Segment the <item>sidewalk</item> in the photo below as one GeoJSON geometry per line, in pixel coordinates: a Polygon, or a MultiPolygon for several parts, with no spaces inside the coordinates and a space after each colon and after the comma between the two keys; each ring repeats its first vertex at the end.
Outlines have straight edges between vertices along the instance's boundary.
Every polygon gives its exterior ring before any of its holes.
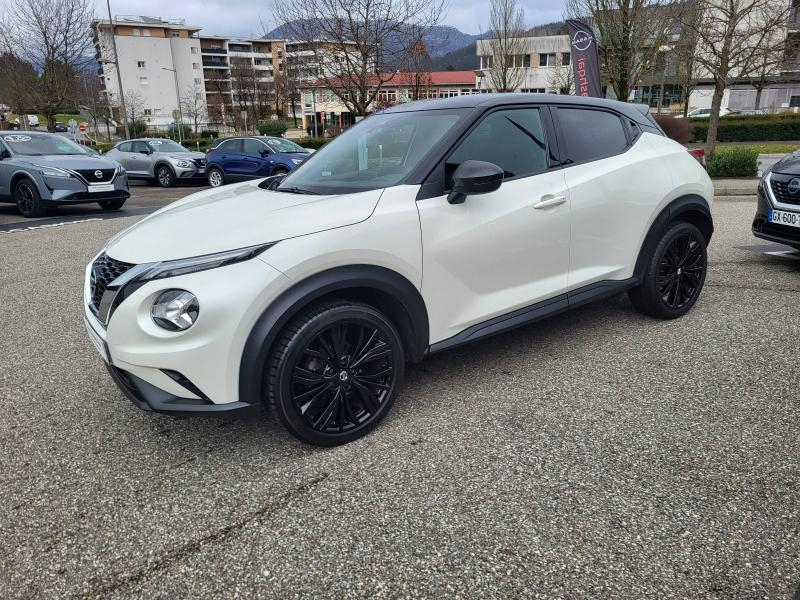
{"type": "Polygon", "coordinates": [[[713,179],[715,192],[715,196],[756,196],[759,178],[726,178],[724,179],[713,179]]]}

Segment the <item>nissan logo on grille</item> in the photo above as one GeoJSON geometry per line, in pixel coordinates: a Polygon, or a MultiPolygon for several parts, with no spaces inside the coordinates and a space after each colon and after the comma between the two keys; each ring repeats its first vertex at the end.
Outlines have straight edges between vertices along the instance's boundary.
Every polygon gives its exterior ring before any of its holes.
{"type": "Polygon", "coordinates": [[[97,170],[94,172],[94,176],[98,179],[102,179],[103,177],[103,173],[101,170],[97,170]]]}
{"type": "Polygon", "coordinates": [[[800,178],[793,178],[788,182],[787,189],[789,193],[793,195],[797,195],[800,191],[800,178]]]}

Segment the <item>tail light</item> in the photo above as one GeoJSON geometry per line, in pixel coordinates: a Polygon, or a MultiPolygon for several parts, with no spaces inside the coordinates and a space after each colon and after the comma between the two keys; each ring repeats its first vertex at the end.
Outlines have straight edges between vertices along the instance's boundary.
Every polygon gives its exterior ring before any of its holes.
{"type": "Polygon", "coordinates": [[[704,168],[706,167],[705,152],[704,148],[687,148],[687,150],[691,156],[693,156],[704,168]]]}

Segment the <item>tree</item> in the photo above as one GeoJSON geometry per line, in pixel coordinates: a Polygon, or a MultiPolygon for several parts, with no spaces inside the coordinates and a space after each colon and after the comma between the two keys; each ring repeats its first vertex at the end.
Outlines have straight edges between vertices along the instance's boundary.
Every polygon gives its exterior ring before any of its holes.
{"type": "Polygon", "coordinates": [[[558,67],[551,68],[548,74],[548,87],[555,89],[562,95],[570,95],[574,93],[574,76],[572,66],[556,66],[558,67]]]}
{"type": "Polygon", "coordinates": [[[16,114],[21,115],[30,112],[37,103],[35,99],[38,77],[32,65],[11,53],[2,53],[0,57],[0,97],[0,102],[6,103],[16,114]]]}
{"type": "Polygon", "coordinates": [[[88,34],[93,16],[93,0],[17,0],[8,3],[0,21],[0,42],[4,52],[32,65],[37,74],[34,82],[25,76],[18,84],[30,87],[27,92],[36,108],[46,117],[49,131],[55,131],[55,115],[74,103],[77,92],[77,76],[90,66],[92,58],[92,40],[88,34]]]}
{"type": "Polygon", "coordinates": [[[690,97],[702,74],[700,64],[697,59],[698,43],[698,37],[696,33],[696,21],[699,17],[700,13],[694,3],[690,2],[686,6],[681,15],[681,22],[676,24],[676,28],[671,35],[670,50],[675,66],[675,79],[677,84],[681,86],[683,93],[683,106],[682,111],[685,118],[688,114],[690,97]]]}
{"type": "Polygon", "coordinates": [[[181,108],[182,116],[188,119],[192,125],[194,133],[198,133],[200,124],[206,121],[208,117],[205,98],[204,87],[194,83],[186,88],[182,102],[181,108]]]}
{"type": "Polygon", "coordinates": [[[759,109],[761,105],[761,101],[764,88],[767,86],[770,78],[780,74],[780,68],[784,65],[788,46],[786,37],[782,36],[773,43],[768,43],[757,51],[757,55],[754,60],[756,66],[746,77],[751,86],[755,87],[756,93],[754,108],[759,109]]]}
{"type": "MultiPolygon", "coordinates": [[[[132,123],[140,122],[144,122],[144,111],[145,101],[142,95],[138,91],[131,89],[125,90],[125,103],[127,111],[128,120],[132,123]]],[[[118,110],[121,107],[117,106],[118,110]]]]}
{"type": "Polygon", "coordinates": [[[697,61],[714,81],[714,88],[706,144],[706,156],[713,156],[716,147],[721,105],[725,91],[733,79],[749,77],[757,73],[766,54],[785,43],[786,30],[785,26],[790,4],[773,0],[696,0],[698,16],[684,26],[698,37],[697,61]]]}
{"type": "Polygon", "coordinates": [[[283,26],[286,36],[303,43],[321,69],[319,79],[322,86],[335,94],[352,114],[366,115],[381,89],[428,30],[439,21],[446,0],[351,0],[345,3],[338,0],[276,0],[274,7],[275,20],[283,26]]]}
{"type": "Polygon", "coordinates": [[[526,34],[524,23],[524,12],[517,4],[517,0],[492,0],[490,8],[490,29],[488,33],[489,39],[485,41],[485,45],[488,49],[488,78],[492,89],[498,92],[512,92],[519,88],[524,78],[525,71],[522,67],[531,65],[525,64],[526,50],[524,38],[526,34]]]}
{"type": "Polygon", "coordinates": [[[565,11],[566,16],[592,23],[596,32],[601,71],[619,100],[627,101],[631,91],[645,73],[653,69],[659,52],[679,14],[683,3],[666,0],[566,0],[565,11]]]}
{"type": "Polygon", "coordinates": [[[433,83],[431,75],[431,59],[424,41],[420,40],[415,47],[409,54],[405,63],[403,66],[403,70],[408,73],[409,94],[411,100],[416,100],[423,99],[428,97],[429,90],[433,83]]]}

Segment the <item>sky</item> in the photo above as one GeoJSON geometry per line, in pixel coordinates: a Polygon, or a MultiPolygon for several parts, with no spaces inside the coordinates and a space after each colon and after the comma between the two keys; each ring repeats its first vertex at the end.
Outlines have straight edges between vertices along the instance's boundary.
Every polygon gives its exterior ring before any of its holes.
{"type": "MultiPolygon", "coordinates": [[[[263,33],[260,22],[264,20],[267,32],[275,26],[272,20],[269,0],[183,0],[179,1],[149,0],[111,0],[112,15],[137,15],[156,16],[168,19],[184,19],[187,24],[201,26],[204,34],[244,37],[258,37],[263,33]]],[[[489,0],[450,0],[450,8],[442,24],[451,25],[465,33],[476,34],[488,28],[489,0]]],[[[528,27],[561,19],[563,0],[519,0],[524,10],[528,27]]],[[[96,0],[98,16],[107,15],[106,1],[96,0]]]]}

